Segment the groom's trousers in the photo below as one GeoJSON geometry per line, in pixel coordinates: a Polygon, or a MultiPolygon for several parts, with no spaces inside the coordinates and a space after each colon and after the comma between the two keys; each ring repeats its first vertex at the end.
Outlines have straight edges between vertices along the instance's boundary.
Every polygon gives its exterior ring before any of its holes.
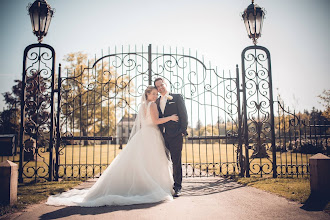
{"type": "Polygon", "coordinates": [[[169,151],[171,155],[171,159],[173,164],[173,169],[174,189],[181,189],[182,179],[182,166],[181,162],[182,152],[183,139],[182,135],[179,135],[175,137],[169,137],[165,132],[164,136],[165,144],[166,147],[169,151]]]}

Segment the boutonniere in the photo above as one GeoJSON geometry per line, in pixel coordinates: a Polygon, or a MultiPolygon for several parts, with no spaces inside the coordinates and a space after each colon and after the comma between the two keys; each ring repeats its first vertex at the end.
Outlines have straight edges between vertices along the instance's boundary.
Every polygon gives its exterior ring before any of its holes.
{"type": "Polygon", "coordinates": [[[167,98],[167,100],[173,100],[173,97],[170,95],[168,95],[167,98]]]}

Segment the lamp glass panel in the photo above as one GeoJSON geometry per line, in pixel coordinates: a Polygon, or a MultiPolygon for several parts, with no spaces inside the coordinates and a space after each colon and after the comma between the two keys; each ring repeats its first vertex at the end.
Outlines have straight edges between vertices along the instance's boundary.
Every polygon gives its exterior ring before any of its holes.
{"type": "Polygon", "coordinates": [[[253,13],[249,13],[249,17],[248,18],[250,26],[250,31],[253,36],[255,33],[255,27],[256,29],[255,24],[256,26],[255,15],[254,17],[253,13]]]}
{"type": "Polygon", "coordinates": [[[46,24],[45,26],[47,15],[46,14],[42,12],[41,14],[40,12],[40,31],[43,32],[44,32],[45,28],[46,24]]]}
{"type": "Polygon", "coordinates": [[[260,37],[262,33],[263,23],[264,19],[264,15],[262,15],[261,17],[260,26],[260,30],[259,35],[260,37]]]}
{"type": "Polygon", "coordinates": [[[45,30],[45,36],[48,32],[49,26],[52,18],[53,12],[54,11],[49,11],[47,15],[47,18],[45,30]]]}
{"type": "Polygon", "coordinates": [[[34,31],[37,31],[35,32],[39,31],[39,15],[37,10],[33,12],[34,27],[34,31]]]}
{"type": "Polygon", "coordinates": [[[258,12],[260,13],[257,13],[256,18],[256,34],[259,35],[260,33],[261,26],[262,24],[261,25],[262,19],[262,12],[258,12]]]}
{"type": "Polygon", "coordinates": [[[244,22],[246,29],[248,35],[250,36],[250,31],[249,22],[246,18],[244,21],[244,22]]]}
{"type": "Polygon", "coordinates": [[[31,26],[32,24],[32,28],[33,32],[35,28],[34,25],[35,27],[34,23],[34,19],[33,14],[30,14],[31,26]]]}

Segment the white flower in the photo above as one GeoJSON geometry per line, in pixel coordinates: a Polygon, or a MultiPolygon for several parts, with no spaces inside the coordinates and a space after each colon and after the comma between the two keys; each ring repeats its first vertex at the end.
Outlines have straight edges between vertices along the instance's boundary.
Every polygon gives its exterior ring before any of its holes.
{"type": "Polygon", "coordinates": [[[167,100],[172,100],[174,98],[170,95],[167,95],[166,99],[167,97],[167,100]]]}

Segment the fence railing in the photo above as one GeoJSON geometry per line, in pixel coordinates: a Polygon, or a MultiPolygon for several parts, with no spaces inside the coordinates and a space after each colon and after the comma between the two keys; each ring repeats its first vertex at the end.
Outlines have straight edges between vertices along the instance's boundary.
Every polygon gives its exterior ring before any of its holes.
{"type": "Polygon", "coordinates": [[[309,158],[317,153],[322,153],[326,155],[330,155],[329,141],[330,133],[330,126],[329,121],[325,118],[320,120],[313,118],[310,114],[290,112],[289,108],[285,108],[284,103],[277,102],[277,116],[275,117],[276,135],[277,168],[278,176],[302,176],[309,175],[309,158]]]}

